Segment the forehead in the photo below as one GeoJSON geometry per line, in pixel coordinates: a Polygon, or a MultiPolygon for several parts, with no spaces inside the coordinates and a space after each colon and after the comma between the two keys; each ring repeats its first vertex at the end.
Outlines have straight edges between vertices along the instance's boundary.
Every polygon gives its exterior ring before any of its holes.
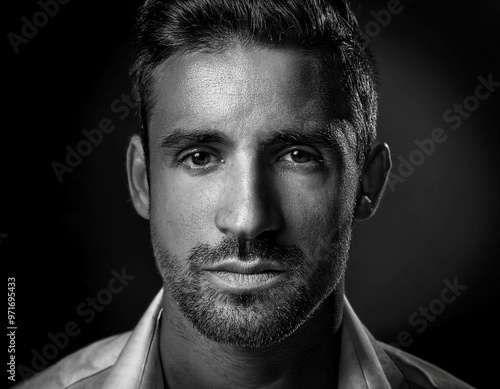
{"type": "Polygon", "coordinates": [[[155,131],[165,132],[169,129],[186,128],[209,128],[229,132],[243,132],[246,136],[250,133],[257,135],[273,128],[323,126],[332,121],[331,112],[328,108],[328,95],[318,76],[319,61],[316,57],[297,50],[234,47],[223,52],[213,53],[201,53],[197,52],[170,57],[155,70],[153,77],[153,104],[150,122],[150,135],[154,136],[155,131]]]}

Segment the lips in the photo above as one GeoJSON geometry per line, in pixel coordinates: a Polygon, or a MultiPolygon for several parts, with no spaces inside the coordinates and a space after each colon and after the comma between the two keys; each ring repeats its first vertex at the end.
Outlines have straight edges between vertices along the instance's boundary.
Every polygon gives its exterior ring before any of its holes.
{"type": "Polygon", "coordinates": [[[235,273],[240,274],[255,274],[271,272],[282,272],[286,270],[283,267],[278,265],[271,262],[263,261],[252,262],[234,261],[226,261],[218,264],[205,270],[209,271],[235,273]]]}
{"type": "Polygon", "coordinates": [[[274,263],[263,261],[252,262],[234,261],[228,261],[216,265],[206,270],[215,284],[223,289],[238,291],[247,291],[268,288],[273,286],[283,279],[285,272],[284,268],[274,263]]]}

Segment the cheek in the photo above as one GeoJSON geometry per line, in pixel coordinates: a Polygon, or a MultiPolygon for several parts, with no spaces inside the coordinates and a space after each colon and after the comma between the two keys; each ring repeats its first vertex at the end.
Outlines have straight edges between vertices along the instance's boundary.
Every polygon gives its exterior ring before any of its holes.
{"type": "Polygon", "coordinates": [[[289,236],[293,241],[298,242],[302,249],[308,251],[315,247],[318,240],[323,239],[330,234],[338,222],[337,217],[341,205],[339,193],[340,192],[336,175],[323,176],[319,176],[314,178],[308,176],[304,177],[292,177],[281,180],[280,187],[280,191],[282,210],[289,236]]]}
{"type": "Polygon", "coordinates": [[[185,258],[194,246],[201,243],[209,243],[207,232],[213,224],[213,205],[218,192],[216,187],[208,185],[196,185],[183,178],[181,174],[169,174],[163,173],[151,177],[151,197],[150,222],[154,225],[163,245],[174,255],[185,258]]]}

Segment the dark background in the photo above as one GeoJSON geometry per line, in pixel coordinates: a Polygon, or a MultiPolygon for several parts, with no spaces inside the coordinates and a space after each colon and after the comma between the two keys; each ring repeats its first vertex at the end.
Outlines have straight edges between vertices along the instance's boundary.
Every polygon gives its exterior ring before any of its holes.
{"type": "MultiPolygon", "coordinates": [[[[42,8],[36,1],[2,0],[1,11],[3,84],[1,146],[2,165],[0,223],[0,256],[7,269],[6,277],[16,277],[16,364],[34,370],[33,356],[52,341],[47,335],[62,332],[69,321],[75,322],[80,332],[48,360],[49,364],[97,339],[133,328],[161,284],[153,263],[146,222],[136,215],[128,199],[124,159],[128,139],[138,128],[138,118],[131,112],[113,112],[112,103],[131,90],[127,72],[130,64],[131,28],[137,2],[122,1],[74,0],[62,6],[28,42],[19,45],[17,55],[7,37],[9,31],[20,35],[24,16],[29,20],[42,8]],[[51,165],[55,160],[64,164],[68,146],[75,148],[85,137],[81,131],[95,129],[103,118],[110,118],[116,126],[60,183],[51,165]],[[108,287],[113,268],[120,273],[122,268],[136,278],[89,322],[76,310],[79,305],[108,287]]],[[[403,349],[436,364],[478,388],[497,387],[498,313],[499,286],[497,229],[498,195],[498,90],[480,104],[455,131],[443,118],[443,113],[474,93],[480,76],[500,81],[499,54],[499,5],[496,1],[469,2],[400,0],[399,14],[393,14],[390,21],[377,22],[373,13],[388,9],[386,1],[353,1],[364,30],[370,21],[379,23],[379,33],[372,22],[369,33],[380,70],[380,103],[379,138],[390,144],[397,173],[400,157],[407,159],[416,146],[414,140],[428,138],[436,127],[442,128],[448,137],[413,173],[387,191],[377,216],[356,226],[345,292],[360,318],[378,339],[395,343],[403,330],[413,341],[403,349]],[[438,300],[447,280],[455,280],[468,287],[422,330],[409,320],[412,314],[438,300]]]]}

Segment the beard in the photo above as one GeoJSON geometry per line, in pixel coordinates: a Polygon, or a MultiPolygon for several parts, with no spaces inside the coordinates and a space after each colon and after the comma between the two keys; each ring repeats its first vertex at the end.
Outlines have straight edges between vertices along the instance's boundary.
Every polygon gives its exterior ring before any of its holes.
{"type": "Polygon", "coordinates": [[[312,254],[307,255],[296,245],[281,245],[267,239],[247,241],[226,237],[216,246],[200,244],[191,249],[186,259],[182,260],[171,254],[160,242],[158,233],[151,223],[151,235],[156,265],[165,286],[170,292],[180,310],[198,332],[212,341],[247,348],[264,348],[280,342],[293,333],[312,316],[316,310],[336,288],[345,273],[351,234],[350,223],[344,226],[327,239],[317,241],[312,254]],[[231,292],[218,289],[209,280],[202,270],[206,266],[211,266],[230,258],[237,258],[242,261],[251,261],[264,260],[275,263],[285,269],[285,278],[273,287],[253,291],[231,292]]]}

